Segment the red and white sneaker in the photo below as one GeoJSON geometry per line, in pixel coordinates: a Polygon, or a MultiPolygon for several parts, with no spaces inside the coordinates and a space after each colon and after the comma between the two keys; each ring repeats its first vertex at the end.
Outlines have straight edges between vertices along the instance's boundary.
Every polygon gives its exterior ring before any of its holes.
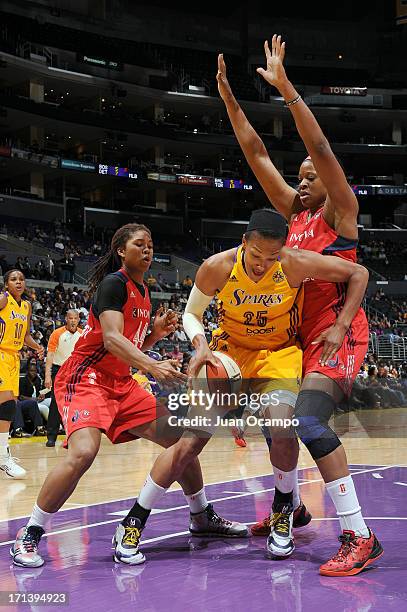
{"type": "Polygon", "coordinates": [[[44,560],[38,552],[38,546],[41,538],[44,533],[44,529],[42,527],[33,525],[29,527],[28,526],[21,528],[18,532],[14,543],[10,549],[10,555],[12,556],[14,564],[22,567],[35,568],[41,567],[44,563],[44,560]]]}
{"type": "Polygon", "coordinates": [[[247,444],[243,436],[243,431],[236,427],[231,427],[232,435],[234,436],[235,444],[240,447],[243,448],[247,447],[247,444]]]}
{"type": "MultiPolygon", "coordinates": [[[[312,516],[305,506],[303,502],[300,502],[300,505],[294,510],[293,519],[293,528],[297,528],[305,526],[312,520],[312,516]]],[[[261,521],[251,526],[251,532],[253,536],[269,536],[271,527],[271,520],[269,515],[261,521]]]]}
{"type": "Polygon", "coordinates": [[[365,538],[358,536],[351,530],[344,530],[339,539],[341,546],[338,552],[328,561],[324,564],[320,566],[319,573],[325,576],[352,576],[358,574],[369,565],[382,556],[383,552],[382,547],[376,537],[369,529],[369,537],[365,538]]]}

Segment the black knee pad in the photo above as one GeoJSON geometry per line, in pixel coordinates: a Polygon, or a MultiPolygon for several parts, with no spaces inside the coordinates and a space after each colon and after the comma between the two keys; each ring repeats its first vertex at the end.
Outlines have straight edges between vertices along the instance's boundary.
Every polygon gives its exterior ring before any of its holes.
{"type": "Polygon", "coordinates": [[[298,420],[298,424],[296,428],[297,435],[308,449],[314,460],[318,460],[334,451],[341,443],[334,431],[329,427],[328,422],[334,411],[336,404],[334,400],[328,393],[318,390],[303,390],[299,393],[295,408],[295,414],[293,418],[298,420]]]}
{"type": "Polygon", "coordinates": [[[0,404],[0,420],[10,422],[14,421],[16,413],[16,401],[14,400],[9,400],[0,404]]]}

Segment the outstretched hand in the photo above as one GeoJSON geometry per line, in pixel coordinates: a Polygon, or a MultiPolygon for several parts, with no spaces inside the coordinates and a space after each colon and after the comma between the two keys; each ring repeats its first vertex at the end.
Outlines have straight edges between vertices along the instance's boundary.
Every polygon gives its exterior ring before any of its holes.
{"type": "Polygon", "coordinates": [[[275,86],[279,90],[287,81],[287,76],[283,64],[285,53],[285,42],[281,42],[281,35],[274,34],[272,38],[272,45],[271,52],[267,39],[264,44],[264,48],[266,57],[266,69],[261,68],[257,68],[257,72],[271,85],[275,86]]]}
{"type": "Polygon", "coordinates": [[[219,93],[222,99],[226,102],[234,97],[232,91],[226,75],[226,65],[222,54],[218,54],[218,71],[216,77],[218,83],[218,87],[219,93]]]}
{"type": "Polygon", "coordinates": [[[156,336],[160,338],[166,337],[175,331],[176,325],[178,321],[178,315],[174,311],[170,310],[165,311],[163,307],[160,307],[156,312],[153,325],[153,330],[156,336]]]}

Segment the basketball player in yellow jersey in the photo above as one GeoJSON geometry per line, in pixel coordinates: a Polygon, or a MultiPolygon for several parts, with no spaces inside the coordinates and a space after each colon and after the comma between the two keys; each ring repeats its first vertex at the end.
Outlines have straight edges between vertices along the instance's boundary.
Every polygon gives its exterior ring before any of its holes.
{"type": "MultiPolygon", "coordinates": [[[[301,378],[302,352],[296,343],[295,333],[300,322],[302,301],[302,282],[311,277],[327,281],[348,283],[346,300],[338,319],[349,326],[362,301],[368,281],[368,273],[363,267],[348,261],[303,250],[284,248],[287,229],[286,220],[270,208],[253,212],[241,246],[214,255],[204,262],[199,269],[187,303],[183,320],[184,328],[196,351],[190,363],[189,377],[195,377],[204,363],[218,364],[211,350],[223,351],[239,365],[249,393],[261,394],[261,417],[268,420],[292,417],[301,378]],[[202,323],[203,314],[216,293],[219,305],[219,329],[214,331],[209,348],[202,323]]],[[[277,485],[272,511],[273,515],[271,532],[267,542],[267,552],[272,557],[286,557],[295,549],[291,532],[293,519],[293,492],[298,456],[298,443],[293,431],[270,426],[269,431],[273,441],[270,452],[277,485]]],[[[179,440],[158,457],[142,489],[141,499],[143,504],[136,502],[133,510],[143,528],[149,514],[170,485],[179,478],[188,463],[201,452],[213,433],[213,425],[188,426],[179,440]]],[[[190,532],[205,537],[206,518],[193,515],[190,532]]],[[[321,358],[326,361],[332,358],[337,345],[331,340],[325,343],[321,358]]],[[[133,546],[138,547],[139,534],[133,546]]],[[[201,490],[194,497],[205,494],[201,490]]]]}
{"type": "Polygon", "coordinates": [[[30,333],[31,307],[30,303],[22,297],[25,290],[25,278],[21,270],[9,270],[4,277],[4,289],[0,296],[0,468],[10,477],[18,479],[25,477],[26,471],[16,463],[10,453],[8,445],[8,435],[10,427],[10,423],[14,420],[16,407],[16,398],[19,392],[19,381],[20,365],[19,352],[24,345],[34,349],[41,360],[44,355],[44,348],[35,342],[30,333]]]}

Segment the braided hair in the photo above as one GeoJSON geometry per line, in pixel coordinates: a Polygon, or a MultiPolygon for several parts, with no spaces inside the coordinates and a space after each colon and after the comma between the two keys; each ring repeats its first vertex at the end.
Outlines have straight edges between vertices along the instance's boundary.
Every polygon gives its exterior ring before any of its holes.
{"type": "Polygon", "coordinates": [[[144,231],[151,235],[151,231],[143,224],[131,223],[123,226],[116,231],[112,238],[110,248],[106,254],[97,260],[91,271],[89,279],[89,294],[94,294],[100,282],[108,273],[117,271],[122,265],[121,259],[117,252],[119,248],[125,247],[128,240],[138,231],[144,231]]]}

